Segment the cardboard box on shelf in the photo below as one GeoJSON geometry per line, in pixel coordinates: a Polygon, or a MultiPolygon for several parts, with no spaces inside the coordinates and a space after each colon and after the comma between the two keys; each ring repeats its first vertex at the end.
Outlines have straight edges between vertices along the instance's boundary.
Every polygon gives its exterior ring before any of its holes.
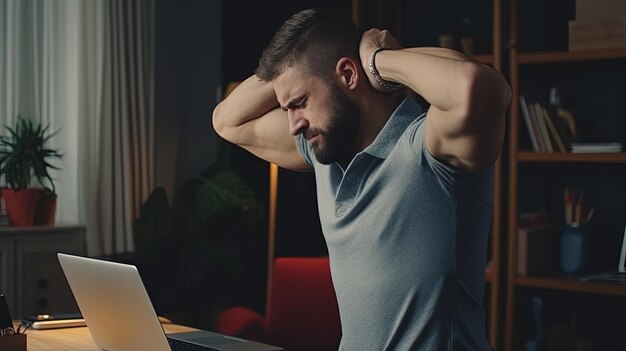
{"type": "Polygon", "coordinates": [[[531,227],[520,227],[518,231],[517,275],[521,277],[534,276],[544,276],[553,274],[558,271],[559,245],[559,232],[557,228],[553,226],[533,226],[531,227]]]}
{"type": "Polygon", "coordinates": [[[605,49],[621,49],[626,48],[626,16],[608,18],[592,20],[578,20],[569,22],[569,51],[579,51],[605,49]]]}
{"type": "Polygon", "coordinates": [[[618,16],[626,16],[626,1],[622,0],[576,0],[576,20],[592,21],[594,20],[618,16]]]}

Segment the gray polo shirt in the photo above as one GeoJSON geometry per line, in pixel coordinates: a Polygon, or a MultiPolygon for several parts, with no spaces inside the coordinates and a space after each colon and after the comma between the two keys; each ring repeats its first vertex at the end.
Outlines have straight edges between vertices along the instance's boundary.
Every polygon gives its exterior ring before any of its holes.
{"type": "Polygon", "coordinates": [[[406,98],[392,115],[373,143],[355,157],[344,171],[338,164],[322,165],[316,160],[310,146],[302,135],[297,138],[301,153],[315,172],[320,220],[330,256],[332,278],[337,295],[342,327],[341,350],[491,350],[486,340],[483,304],[484,275],[488,237],[491,222],[493,165],[477,172],[461,172],[437,160],[427,151],[424,140],[425,112],[410,98],[406,98]]]}

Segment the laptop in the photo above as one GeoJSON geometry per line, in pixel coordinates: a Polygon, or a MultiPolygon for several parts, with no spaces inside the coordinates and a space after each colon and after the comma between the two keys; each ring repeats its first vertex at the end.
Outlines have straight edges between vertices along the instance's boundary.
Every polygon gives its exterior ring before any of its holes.
{"type": "Polygon", "coordinates": [[[125,351],[148,350],[160,351],[195,350],[240,351],[258,351],[283,350],[283,348],[203,330],[179,333],[165,333],[152,304],[136,267],[131,265],[71,255],[58,252],[57,256],[83,317],[95,343],[99,348],[110,351],[125,351]]]}
{"type": "Polygon", "coordinates": [[[618,266],[616,271],[608,272],[606,273],[588,276],[581,278],[581,280],[586,281],[595,281],[606,282],[621,283],[626,284],[626,226],[625,226],[619,258],[618,266]]]}

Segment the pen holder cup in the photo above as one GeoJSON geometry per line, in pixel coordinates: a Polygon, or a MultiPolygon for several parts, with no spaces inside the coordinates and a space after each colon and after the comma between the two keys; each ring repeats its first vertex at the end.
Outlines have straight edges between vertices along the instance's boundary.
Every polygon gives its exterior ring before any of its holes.
{"type": "Polygon", "coordinates": [[[27,351],[27,335],[22,333],[23,334],[18,334],[7,336],[0,336],[0,351],[27,351]]]}
{"type": "Polygon", "coordinates": [[[584,225],[570,224],[564,227],[561,233],[560,242],[560,265],[563,272],[570,274],[580,273],[583,269],[585,264],[586,249],[587,243],[586,232],[586,228],[584,225]]]}

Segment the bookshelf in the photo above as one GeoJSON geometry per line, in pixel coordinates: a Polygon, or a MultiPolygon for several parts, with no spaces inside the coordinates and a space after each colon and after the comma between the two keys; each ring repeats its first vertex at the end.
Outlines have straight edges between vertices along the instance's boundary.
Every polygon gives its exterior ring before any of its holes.
{"type": "MultiPolygon", "coordinates": [[[[520,104],[520,95],[534,94],[547,100],[547,89],[550,85],[567,83],[574,115],[581,118],[584,137],[600,140],[626,134],[626,112],[623,104],[603,101],[601,94],[592,89],[603,91],[610,85],[617,91],[626,91],[626,58],[626,49],[608,49],[570,52],[557,45],[530,50],[522,44],[524,34],[539,27],[545,33],[555,28],[560,20],[555,20],[551,27],[529,15],[528,4],[520,0],[510,0],[508,4],[509,41],[507,71],[513,94],[509,115],[507,137],[504,223],[506,268],[504,282],[504,330],[503,351],[522,351],[533,334],[533,318],[530,299],[541,295],[544,311],[560,311],[559,319],[571,311],[578,311],[591,301],[600,303],[602,307],[596,312],[599,316],[585,337],[584,343],[594,350],[606,350],[619,349],[602,329],[610,330],[616,325],[622,329],[626,324],[623,298],[626,294],[626,285],[584,281],[579,280],[580,275],[550,274],[543,276],[519,276],[517,272],[519,217],[522,212],[530,210],[542,210],[546,212],[546,221],[550,224],[563,226],[563,205],[557,194],[562,194],[563,187],[572,184],[581,184],[587,187],[597,186],[602,215],[593,216],[594,226],[589,228],[594,241],[594,248],[588,247],[588,270],[601,269],[613,259],[600,256],[614,254],[598,248],[618,246],[615,239],[623,233],[626,218],[620,201],[626,194],[626,152],[606,153],[533,152],[524,139],[526,130],[520,104]],[[584,88],[593,74],[602,83],[584,88]],[[613,311],[620,311],[621,317],[615,317],[613,311]]],[[[552,346],[548,348],[548,339],[554,336],[552,332],[570,321],[556,321],[544,315],[542,350],[559,349],[552,346]]],[[[543,9],[549,0],[532,1],[543,9]]],[[[584,321],[589,310],[576,315],[584,321]]]]}

